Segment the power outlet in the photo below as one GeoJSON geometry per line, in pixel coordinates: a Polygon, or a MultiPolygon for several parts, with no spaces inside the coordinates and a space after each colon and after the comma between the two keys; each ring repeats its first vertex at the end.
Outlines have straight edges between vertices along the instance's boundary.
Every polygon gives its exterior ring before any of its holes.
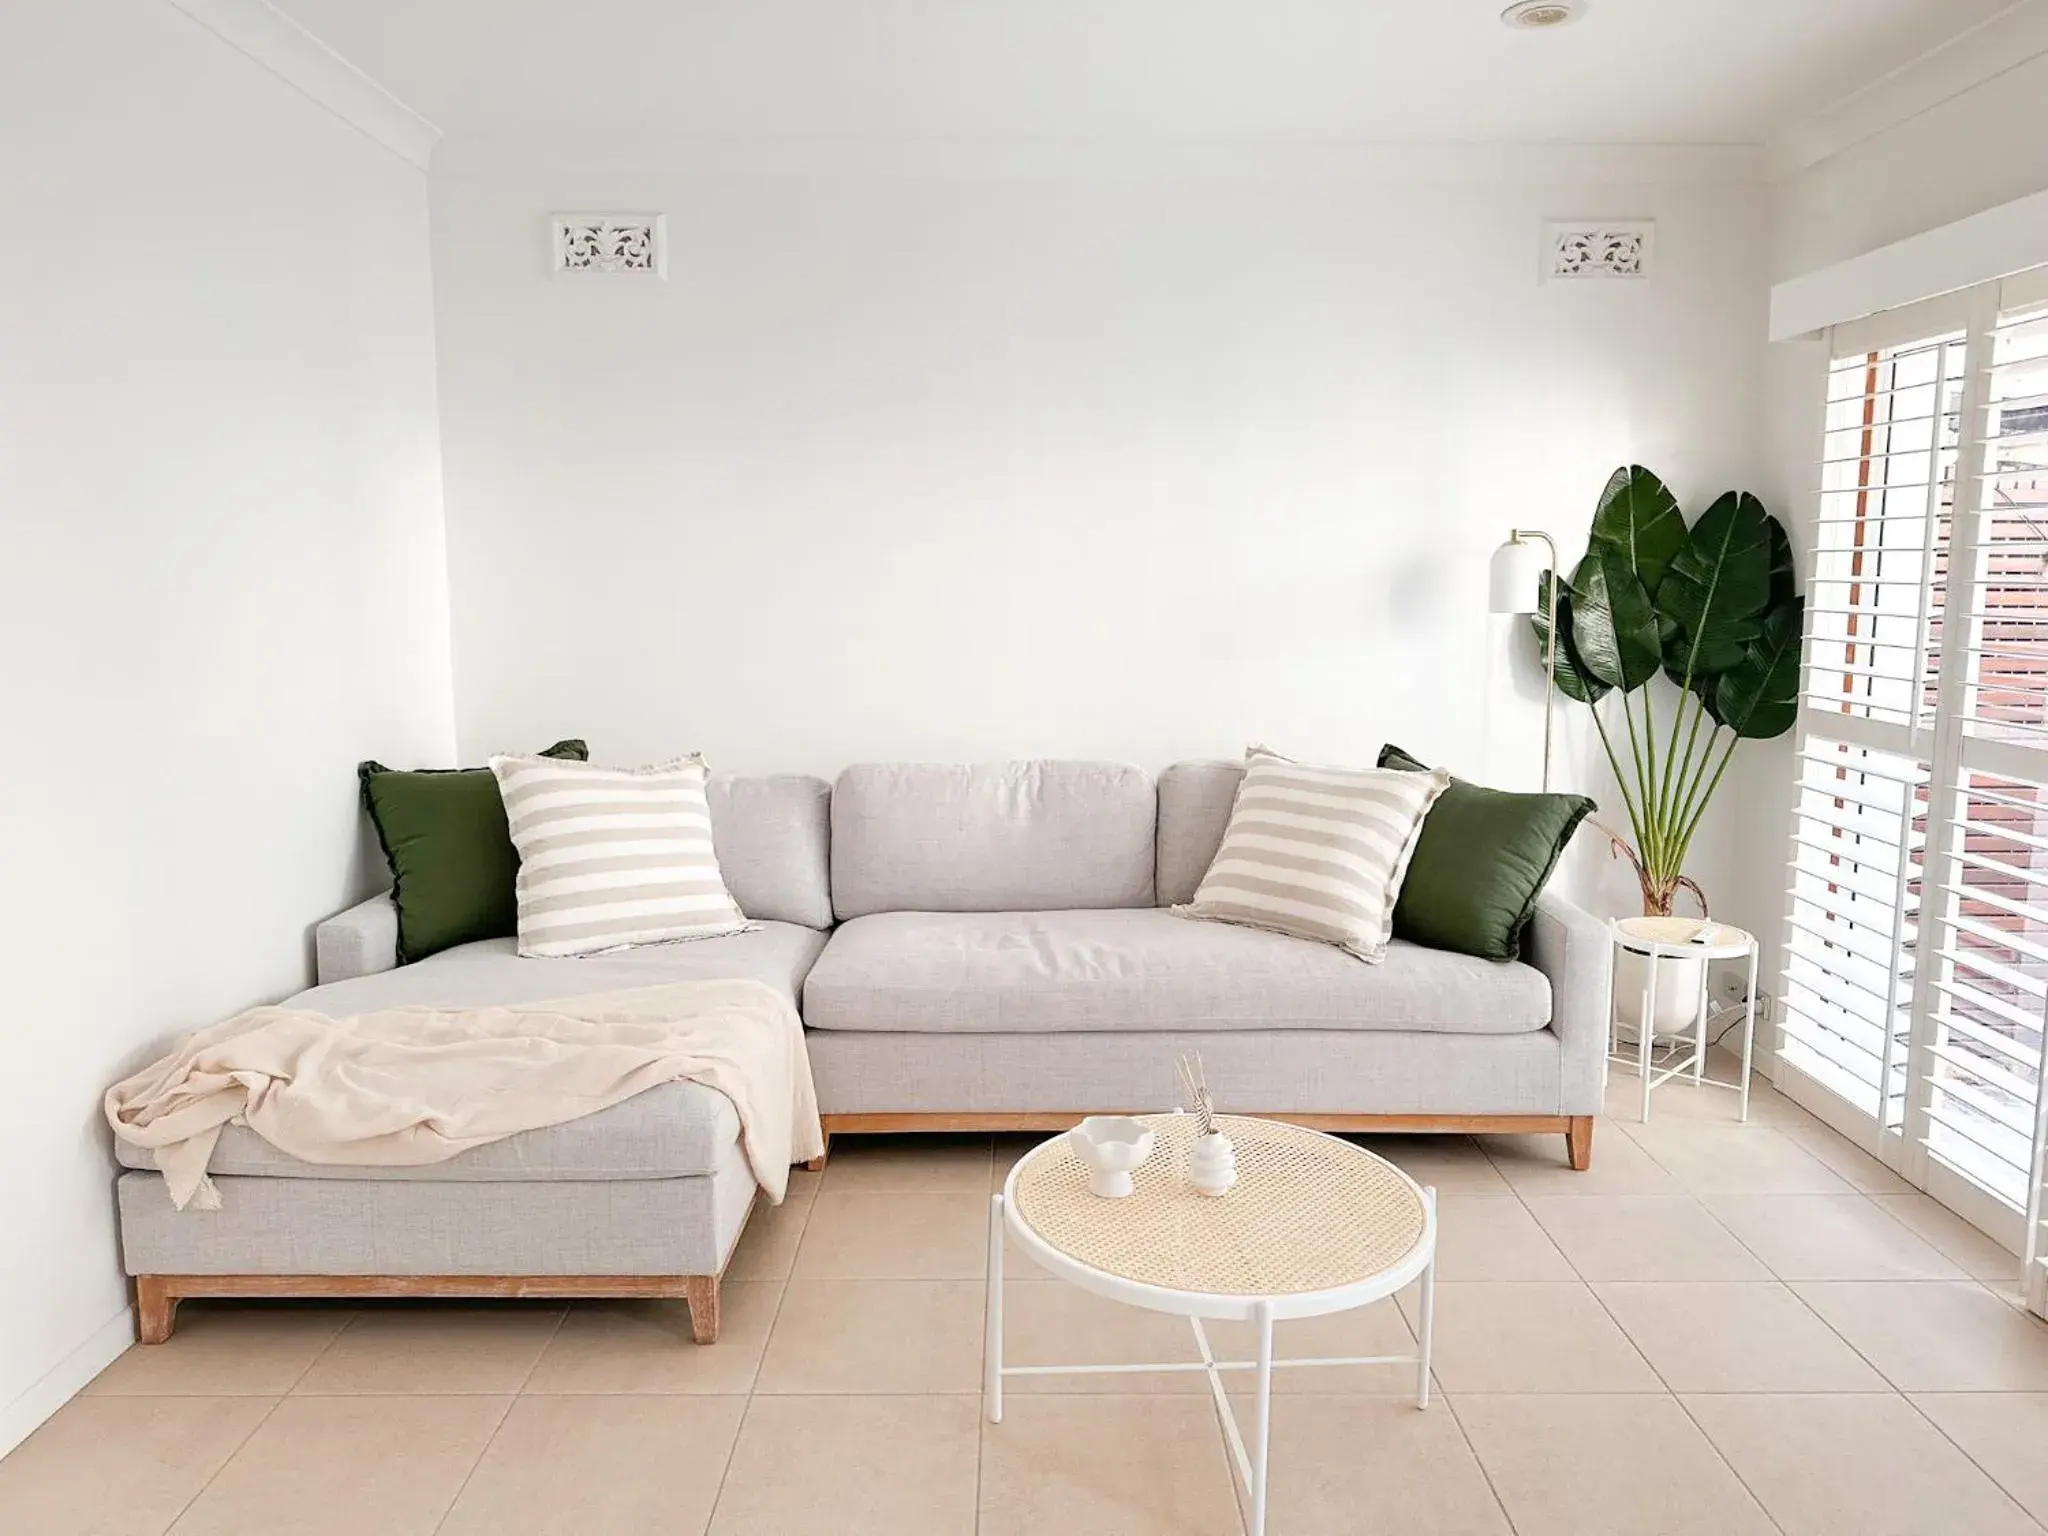
{"type": "Polygon", "coordinates": [[[1726,1005],[1740,1005],[1745,998],[1746,971],[1733,966],[1724,966],[1718,970],[1715,980],[1715,994],[1719,1001],[1726,1005]]]}

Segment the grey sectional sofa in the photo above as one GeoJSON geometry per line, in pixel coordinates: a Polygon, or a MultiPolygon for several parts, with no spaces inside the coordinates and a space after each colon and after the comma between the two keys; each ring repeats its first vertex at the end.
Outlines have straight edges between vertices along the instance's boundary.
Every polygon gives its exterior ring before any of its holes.
{"type": "MultiPolygon", "coordinates": [[[[397,968],[395,911],[381,896],[319,926],[318,985],[294,1001],[336,1013],[409,1002],[490,1005],[695,977],[754,976],[800,1004],[827,1134],[920,1129],[1057,1129],[1090,1112],[1160,1108],[1175,1101],[1174,1056],[1198,1049],[1223,1107],[1338,1129],[1546,1131],[1565,1134],[1573,1167],[1586,1167],[1601,1094],[1609,947],[1603,924],[1551,894],[1543,897],[1520,962],[1494,963],[1395,942],[1381,966],[1302,939],[1177,917],[1218,847],[1241,771],[1233,764],[1178,764],[1157,778],[1121,765],[1046,761],[983,766],[861,765],[829,784],[802,776],[713,780],[714,835],[729,888],[758,929],[730,937],[579,960],[520,960],[510,938],[467,945],[397,968]]],[[[360,1170],[299,1164],[240,1128],[223,1135],[214,1160],[220,1211],[172,1211],[147,1151],[121,1143],[120,1219],[146,1340],[167,1337],[179,1297],[246,1294],[686,1295],[700,1342],[717,1337],[718,1281],[755,1199],[730,1103],[714,1091],[678,1082],[601,1112],[413,1169],[360,1170]]]]}

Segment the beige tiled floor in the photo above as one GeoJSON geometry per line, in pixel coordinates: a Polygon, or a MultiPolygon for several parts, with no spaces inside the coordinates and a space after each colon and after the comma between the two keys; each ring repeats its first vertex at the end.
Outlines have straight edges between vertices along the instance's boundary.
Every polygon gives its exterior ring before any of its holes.
{"type": "MultiPolygon", "coordinates": [[[[170,1345],[127,1353],[0,1466],[0,1532],[37,1536],[280,1532],[721,1536],[1231,1536],[1241,1530],[1222,1434],[1198,1376],[1016,1380],[1001,1427],[984,1425],[979,1407],[987,1198],[1028,1137],[842,1145],[824,1176],[798,1175],[786,1206],[756,1213],[728,1279],[721,1343],[694,1347],[681,1304],[341,1306],[188,1305],[170,1345]]],[[[1823,1536],[2044,1536],[2048,1495],[2048,1329],[2011,1305],[2018,1262],[1773,1093],[1760,1093],[1752,1126],[1730,1124],[1731,1100],[1670,1086],[1644,1128],[1620,1078],[1587,1175],[1566,1169],[1561,1137],[1387,1138],[1373,1144],[1443,1192],[1435,1405],[1418,1414],[1399,1370],[1296,1371],[1276,1377],[1273,1536],[1685,1536],[1823,1536]]],[[[1007,1334],[1012,1361],[1193,1359],[1180,1322],[1099,1302],[1017,1264],[1011,1270],[1007,1334]]],[[[1390,1305],[1280,1328],[1281,1354],[1400,1353],[1412,1346],[1413,1292],[1390,1305]]],[[[1220,1349],[1249,1351],[1241,1330],[1219,1329],[1220,1349]]]]}

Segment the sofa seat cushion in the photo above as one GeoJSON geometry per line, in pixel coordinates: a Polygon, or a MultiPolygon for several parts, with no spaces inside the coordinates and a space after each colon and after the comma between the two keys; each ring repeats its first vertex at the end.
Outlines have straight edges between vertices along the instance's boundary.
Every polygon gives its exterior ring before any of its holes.
{"type": "Polygon", "coordinates": [[[1020,1033],[1223,1030],[1388,1030],[1513,1035],[1543,1029],[1550,1019],[1550,986],[1540,971],[1519,962],[1499,963],[1395,941],[1382,964],[1370,965],[1330,945],[1244,927],[1189,922],[1158,909],[978,914],[884,913],[855,919],[836,930],[806,982],[804,1016],[810,1028],[827,1031],[1020,1033]]]}
{"type": "MultiPolygon", "coordinates": [[[[715,1090],[689,1081],[663,1084],[600,1111],[467,1150],[444,1162],[411,1167],[316,1165],[291,1158],[242,1125],[225,1127],[209,1165],[215,1175],[347,1179],[461,1181],[554,1180],[605,1181],[709,1175],[728,1157],[739,1136],[739,1120],[730,1100],[715,1090]]],[[[795,1001],[827,936],[795,924],[768,923],[746,933],[577,959],[523,959],[510,938],[461,945],[409,966],[310,989],[289,1002],[335,1015],[408,1005],[475,1006],[534,1003],[577,995],[694,979],[750,978],[764,981],[795,1001]]],[[[117,1138],[116,1156],[128,1168],[155,1169],[154,1153],[117,1138]]]]}

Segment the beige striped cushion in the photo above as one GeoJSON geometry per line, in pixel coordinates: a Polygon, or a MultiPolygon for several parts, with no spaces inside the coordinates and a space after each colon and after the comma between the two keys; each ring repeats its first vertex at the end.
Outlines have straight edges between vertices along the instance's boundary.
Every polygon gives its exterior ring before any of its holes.
{"type": "Polygon", "coordinates": [[[511,837],[521,861],[516,883],[518,951],[528,957],[578,956],[655,943],[733,933],[749,926],[724,884],[713,847],[706,792],[707,768],[696,755],[655,767],[626,770],[537,757],[500,755],[489,760],[505,804],[511,837]]]}
{"type": "Polygon", "coordinates": [[[1311,766],[1295,763],[1264,748],[1253,747],[1220,848],[1191,902],[1172,909],[1183,916],[1243,924],[1331,943],[1374,963],[1384,957],[1399,889],[1428,810],[1450,782],[1449,774],[1311,766]]]}

